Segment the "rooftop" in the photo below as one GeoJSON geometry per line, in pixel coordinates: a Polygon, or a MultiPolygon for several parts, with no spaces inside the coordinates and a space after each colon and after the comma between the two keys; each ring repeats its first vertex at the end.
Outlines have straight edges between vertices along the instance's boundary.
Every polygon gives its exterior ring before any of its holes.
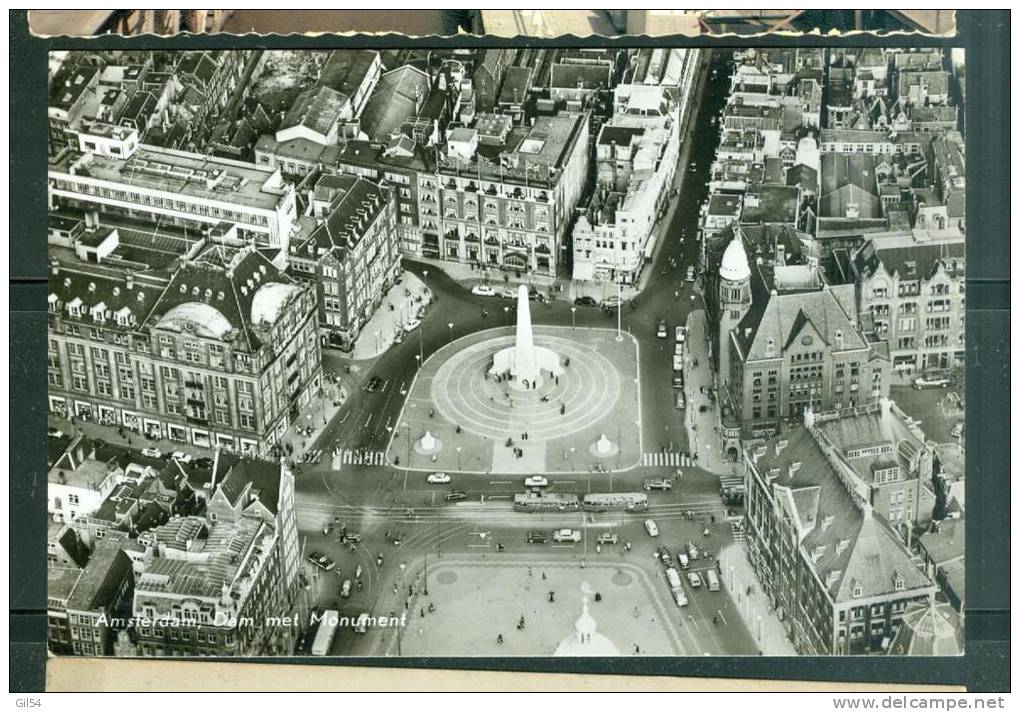
{"type": "Polygon", "coordinates": [[[291,128],[302,127],[322,136],[328,136],[340,120],[342,113],[349,102],[349,97],[324,85],[307,89],[297,96],[284,117],[278,131],[284,131],[291,128]]]}
{"type": "Polygon", "coordinates": [[[263,210],[274,210],[287,189],[276,171],[244,162],[142,144],[131,158],[125,160],[109,158],[93,153],[72,171],[72,166],[83,156],[71,152],[49,165],[51,179],[60,175],[76,175],[116,184],[180,195],[242,205],[263,210]]]}
{"type": "Polygon", "coordinates": [[[398,131],[403,123],[416,117],[418,112],[429,92],[429,79],[425,72],[413,66],[403,66],[382,74],[372,94],[361,115],[361,130],[372,140],[384,140],[391,134],[398,131]]]}
{"type": "Polygon", "coordinates": [[[749,224],[760,223],[779,223],[795,225],[797,221],[797,209],[800,191],[798,187],[793,186],[770,184],[749,185],[744,198],[743,209],[741,213],[741,222],[749,224]]]}

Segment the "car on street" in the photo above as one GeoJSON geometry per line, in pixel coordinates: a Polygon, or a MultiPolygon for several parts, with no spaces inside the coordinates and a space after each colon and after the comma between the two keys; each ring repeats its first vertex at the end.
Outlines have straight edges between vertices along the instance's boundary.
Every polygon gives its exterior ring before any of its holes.
{"type": "Polygon", "coordinates": [[[205,457],[195,459],[193,464],[197,467],[204,469],[211,469],[214,463],[213,458],[205,457]]]}
{"type": "Polygon", "coordinates": [[[683,570],[688,570],[690,563],[688,556],[684,553],[679,553],[677,557],[679,566],[683,570]]]}
{"type": "Polygon", "coordinates": [[[652,479],[644,479],[642,486],[645,491],[659,490],[664,491],[668,491],[672,489],[672,481],[664,478],[656,478],[652,479]]]}
{"type": "Polygon", "coordinates": [[[952,427],[950,431],[950,436],[954,438],[959,438],[963,435],[964,431],[964,421],[957,421],[952,427]]]}
{"type": "Polygon", "coordinates": [[[539,475],[533,475],[525,478],[524,483],[525,487],[546,487],[549,485],[549,481],[546,477],[539,475]]]}
{"type": "Polygon", "coordinates": [[[689,572],[687,576],[689,584],[692,588],[699,588],[702,584],[702,580],[701,575],[697,572],[689,572]]]}
{"type": "Polygon", "coordinates": [[[587,296],[583,296],[575,299],[573,303],[577,306],[590,307],[597,307],[598,303],[593,297],[587,296]]]}
{"type": "Polygon", "coordinates": [[[553,540],[557,542],[580,542],[582,538],[582,534],[580,530],[568,529],[562,529],[556,530],[553,534],[553,540]]]}
{"type": "Polygon", "coordinates": [[[421,322],[420,319],[415,318],[410,320],[403,325],[404,332],[410,333],[420,326],[421,322]]]}
{"type": "Polygon", "coordinates": [[[644,522],[644,526],[649,536],[654,537],[658,536],[659,532],[656,523],[651,519],[645,519],[644,522]]]}
{"type": "Polygon", "coordinates": [[[936,388],[947,388],[953,383],[951,378],[944,376],[922,376],[915,379],[912,383],[912,387],[917,390],[936,388]]]}
{"type": "Polygon", "coordinates": [[[462,491],[452,491],[445,494],[444,497],[445,501],[456,501],[463,500],[467,498],[467,494],[462,491]]]}
{"type": "Polygon", "coordinates": [[[346,598],[350,596],[352,586],[352,582],[348,579],[343,581],[340,591],[340,595],[342,598],[346,598]]]}
{"type": "Polygon", "coordinates": [[[385,387],[386,381],[378,376],[372,376],[369,380],[365,388],[366,391],[371,393],[376,391],[381,390],[385,387]]]}
{"type": "Polygon", "coordinates": [[[191,462],[193,458],[190,454],[185,453],[181,451],[177,451],[171,454],[171,459],[177,460],[183,463],[187,464],[191,462]]]}
{"type": "Polygon", "coordinates": [[[674,388],[683,388],[684,382],[682,370],[674,370],[673,374],[672,383],[674,388]]]}
{"type": "Polygon", "coordinates": [[[658,559],[663,565],[668,568],[672,567],[672,561],[673,559],[672,554],[665,546],[659,546],[656,551],[658,555],[658,559]]]}
{"type": "Polygon", "coordinates": [[[478,296],[496,296],[496,290],[492,286],[485,284],[477,285],[471,288],[471,294],[478,296]]]}
{"type": "Polygon", "coordinates": [[[682,357],[684,352],[684,346],[682,342],[675,343],[674,354],[676,356],[682,357]]]}
{"type": "Polygon", "coordinates": [[[147,447],[142,450],[141,453],[143,456],[153,458],[159,459],[163,457],[161,450],[157,448],[147,447]]]}
{"type": "Polygon", "coordinates": [[[660,320],[657,327],[656,336],[660,338],[664,339],[668,337],[668,330],[667,325],[665,320],[660,320]]]}
{"type": "Polygon", "coordinates": [[[619,306],[622,302],[620,298],[616,296],[610,296],[602,301],[601,306],[608,308],[615,308],[619,306]]]}
{"type": "Polygon", "coordinates": [[[326,555],[318,551],[311,551],[307,557],[308,561],[324,571],[330,571],[335,568],[335,563],[326,555]]]}
{"type": "Polygon", "coordinates": [[[686,405],[684,394],[682,390],[678,390],[675,395],[675,408],[678,410],[684,410],[686,405]]]}
{"type": "Polygon", "coordinates": [[[672,588],[672,594],[675,602],[678,607],[683,607],[687,606],[689,602],[687,597],[682,588],[672,588]]]}
{"type": "Polygon", "coordinates": [[[543,531],[530,531],[527,535],[527,543],[532,544],[536,543],[539,544],[544,544],[548,542],[550,537],[548,533],[543,531]]]}
{"type": "Polygon", "coordinates": [[[603,533],[599,534],[596,540],[596,544],[618,544],[619,539],[617,534],[608,532],[603,533]]]}
{"type": "Polygon", "coordinates": [[[686,271],[685,282],[695,282],[695,272],[693,266],[688,266],[686,271]]]}
{"type": "Polygon", "coordinates": [[[684,366],[683,357],[678,355],[673,355],[673,371],[682,371],[684,366]]]}
{"type": "Polygon", "coordinates": [[[687,546],[687,552],[690,560],[695,561],[700,558],[700,551],[693,541],[688,541],[687,546]]]}
{"type": "Polygon", "coordinates": [[[354,631],[359,634],[367,634],[367,622],[369,618],[369,613],[362,613],[358,618],[355,626],[354,627],[354,631]]]}
{"type": "Polygon", "coordinates": [[[358,533],[354,532],[347,532],[343,534],[340,542],[346,545],[357,543],[362,540],[362,536],[358,533]]]}
{"type": "Polygon", "coordinates": [[[675,326],[675,340],[679,343],[684,343],[686,339],[686,329],[681,325],[675,326]]]}
{"type": "Polygon", "coordinates": [[[451,481],[451,477],[447,473],[439,472],[433,472],[427,476],[427,482],[430,484],[446,484],[451,481]]]}

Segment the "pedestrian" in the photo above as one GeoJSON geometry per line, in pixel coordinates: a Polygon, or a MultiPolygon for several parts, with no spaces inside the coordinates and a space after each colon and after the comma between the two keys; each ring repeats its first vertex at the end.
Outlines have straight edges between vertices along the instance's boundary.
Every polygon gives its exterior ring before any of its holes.
{"type": "Polygon", "coordinates": [[[503,642],[503,638],[502,634],[498,634],[497,637],[496,641],[498,644],[502,644],[503,642]]]}
{"type": "Polygon", "coordinates": [[[554,602],[554,591],[549,591],[548,596],[548,600],[550,603],[554,602]]]}
{"type": "Polygon", "coordinates": [[[635,644],[634,648],[635,648],[634,652],[636,653],[634,654],[640,654],[640,648],[638,644],[635,644]]]}
{"type": "Polygon", "coordinates": [[[543,581],[548,579],[547,578],[546,574],[543,570],[541,577],[543,581]]]}
{"type": "Polygon", "coordinates": [[[532,571],[532,567],[529,566],[527,570],[528,572],[528,577],[531,578],[533,573],[532,571]]]}

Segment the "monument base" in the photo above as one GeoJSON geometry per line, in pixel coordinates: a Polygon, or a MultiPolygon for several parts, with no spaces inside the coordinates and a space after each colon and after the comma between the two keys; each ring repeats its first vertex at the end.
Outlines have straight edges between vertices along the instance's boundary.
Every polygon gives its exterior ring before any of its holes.
{"type": "Polygon", "coordinates": [[[489,371],[490,375],[501,375],[508,374],[522,382],[527,379],[530,384],[541,380],[541,372],[545,371],[556,377],[563,375],[564,371],[558,354],[547,348],[535,346],[533,350],[535,371],[518,369],[516,362],[516,347],[512,346],[503,349],[494,354],[493,364],[489,371]]]}

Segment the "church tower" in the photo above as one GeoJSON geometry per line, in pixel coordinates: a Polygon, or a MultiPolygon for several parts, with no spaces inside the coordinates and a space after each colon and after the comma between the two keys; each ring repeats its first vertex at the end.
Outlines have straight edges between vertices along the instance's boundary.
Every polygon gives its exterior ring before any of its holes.
{"type": "Polygon", "coordinates": [[[730,334],[750,308],[751,304],[750,269],[740,231],[736,229],[734,237],[727,247],[722,258],[719,271],[719,356],[718,381],[720,388],[724,388],[730,378],[730,334]]]}

